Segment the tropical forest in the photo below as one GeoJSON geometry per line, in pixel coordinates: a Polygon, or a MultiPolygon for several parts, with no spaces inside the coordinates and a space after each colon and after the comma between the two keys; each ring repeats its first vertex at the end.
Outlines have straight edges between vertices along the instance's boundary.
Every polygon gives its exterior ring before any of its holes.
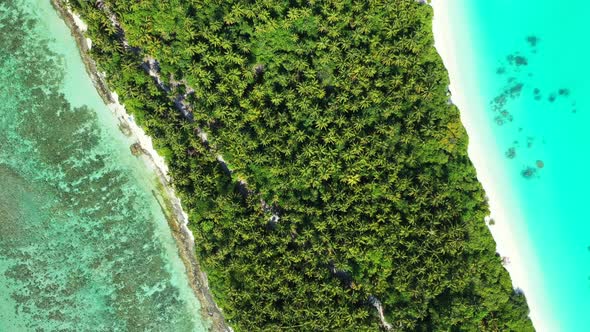
{"type": "Polygon", "coordinates": [[[64,0],[59,2],[70,7],[89,25],[85,35],[93,41],[89,53],[107,84],[105,88],[118,94],[120,102],[153,139],[156,149],[169,165],[171,182],[187,213],[194,237],[196,258],[206,274],[211,292],[228,325],[237,331],[533,331],[524,294],[514,288],[484,219],[488,214],[487,200],[467,153],[468,138],[459,117],[459,111],[450,99],[448,74],[434,46],[431,6],[418,0],[64,0]]]}

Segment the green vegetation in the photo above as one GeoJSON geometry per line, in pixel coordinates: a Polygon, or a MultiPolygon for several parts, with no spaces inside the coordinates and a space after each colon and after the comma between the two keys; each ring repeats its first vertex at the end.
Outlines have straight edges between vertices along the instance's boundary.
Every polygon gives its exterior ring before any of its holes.
{"type": "Polygon", "coordinates": [[[456,107],[448,103],[447,74],[433,44],[431,29],[432,9],[413,0],[374,1],[370,0],[191,0],[97,1],[71,0],[71,5],[89,24],[88,36],[93,40],[92,54],[110,84],[168,158],[174,183],[188,213],[196,240],[197,253],[208,274],[215,298],[236,331],[372,331],[380,329],[380,318],[372,300],[377,299],[383,304],[385,318],[397,331],[532,331],[524,295],[514,291],[484,220],[488,205],[467,154],[467,139],[456,107]],[[148,56],[158,60],[150,68],[162,78],[160,83],[146,72],[148,56]],[[189,120],[177,110],[188,104],[189,120]],[[203,141],[198,134],[206,132],[208,139],[203,141]]]}

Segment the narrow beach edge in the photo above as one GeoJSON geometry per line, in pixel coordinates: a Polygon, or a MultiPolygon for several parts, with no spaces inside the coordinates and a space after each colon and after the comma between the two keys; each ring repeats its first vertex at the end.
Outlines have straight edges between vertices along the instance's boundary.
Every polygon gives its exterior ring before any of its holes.
{"type": "Polygon", "coordinates": [[[432,0],[430,4],[434,12],[432,26],[436,51],[442,59],[448,74],[450,82],[449,89],[454,103],[460,111],[461,121],[469,136],[469,144],[468,151],[469,157],[476,170],[478,180],[481,184],[488,198],[490,213],[485,221],[496,243],[496,252],[502,257],[508,258],[504,267],[510,275],[513,288],[524,293],[529,307],[529,315],[536,330],[543,331],[553,331],[553,325],[542,315],[540,302],[535,289],[540,286],[540,280],[534,275],[537,268],[528,243],[528,235],[519,233],[516,225],[523,220],[517,201],[511,206],[506,205],[507,197],[512,194],[499,189],[503,186],[498,183],[497,171],[492,171],[492,167],[487,167],[490,157],[488,147],[475,141],[481,140],[473,134],[482,130],[473,117],[467,115],[470,108],[477,107],[462,91],[463,78],[460,69],[462,61],[454,51],[456,29],[452,28],[453,20],[449,11],[449,2],[442,0],[432,0]],[[487,224],[490,219],[496,221],[495,225],[487,224]]]}
{"type": "Polygon", "coordinates": [[[86,27],[82,20],[63,3],[59,0],[51,0],[52,6],[67,25],[75,39],[87,72],[104,103],[112,112],[119,122],[123,132],[127,132],[140,144],[143,158],[155,171],[162,189],[163,208],[172,233],[178,245],[179,255],[185,266],[190,285],[201,304],[201,314],[204,320],[212,321],[211,331],[234,331],[226,322],[220,309],[215,302],[208,285],[207,275],[202,269],[197,259],[194,246],[194,236],[188,228],[188,217],[182,208],[181,202],[171,185],[168,175],[168,168],[163,159],[154,149],[150,138],[135,122],[127,121],[130,117],[123,105],[119,104],[118,97],[116,93],[109,90],[103,76],[98,72],[96,64],[89,54],[90,48],[89,39],[83,35],[86,27]]]}

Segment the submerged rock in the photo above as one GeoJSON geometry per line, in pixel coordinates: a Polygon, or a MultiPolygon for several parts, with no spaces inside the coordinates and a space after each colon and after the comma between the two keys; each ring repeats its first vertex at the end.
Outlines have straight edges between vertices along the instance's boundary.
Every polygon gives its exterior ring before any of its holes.
{"type": "Polygon", "coordinates": [[[130,146],[130,150],[133,156],[139,156],[143,154],[143,149],[140,144],[141,143],[135,143],[131,145],[130,146]]]}
{"type": "MultiPolygon", "coordinates": [[[[118,125],[119,130],[126,136],[128,137],[131,136],[132,133],[129,124],[128,124],[122,120],[118,125]]],[[[121,119],[123,119],[122,116],[121,119]]]]}

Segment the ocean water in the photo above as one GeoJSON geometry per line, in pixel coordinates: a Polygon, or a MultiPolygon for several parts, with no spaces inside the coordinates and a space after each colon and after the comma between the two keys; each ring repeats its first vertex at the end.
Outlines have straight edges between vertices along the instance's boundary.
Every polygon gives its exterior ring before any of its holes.
{"type": "Polygon", "coordinates": [[[210,324],[201,317],[201,306],[190,286],[178,249],[158,200],[157,178],[142,160],[132,156],[128,147],[134,142],[121,133],[111,112],[99,97],[86,73],[73,38],[47,0],[1,0],[0,8],[0,331],[205,331],[210,324]]]}
{"type": "Polygon", "coordinates": [[[590,176],[587,169],[590,164],[590,70],[587,16],[590,12],[590,1],[513,0],[434,0],[435,13],[445,22],[439,22],[437,43],[446,43],[443,58],[450,69],[451,82],[454,86],[453,101],[457,98],[469,135],[476,168],[485,180],[483,184],[489,192],[492,207],[502,208],[491,229],[497,227],[505,232],[498,237],[516,242],[502,245],[517,259],[508,264],[517,285],[522,287],[528,299],[534,324],[538,331],[590,331],[590,176]]]}

